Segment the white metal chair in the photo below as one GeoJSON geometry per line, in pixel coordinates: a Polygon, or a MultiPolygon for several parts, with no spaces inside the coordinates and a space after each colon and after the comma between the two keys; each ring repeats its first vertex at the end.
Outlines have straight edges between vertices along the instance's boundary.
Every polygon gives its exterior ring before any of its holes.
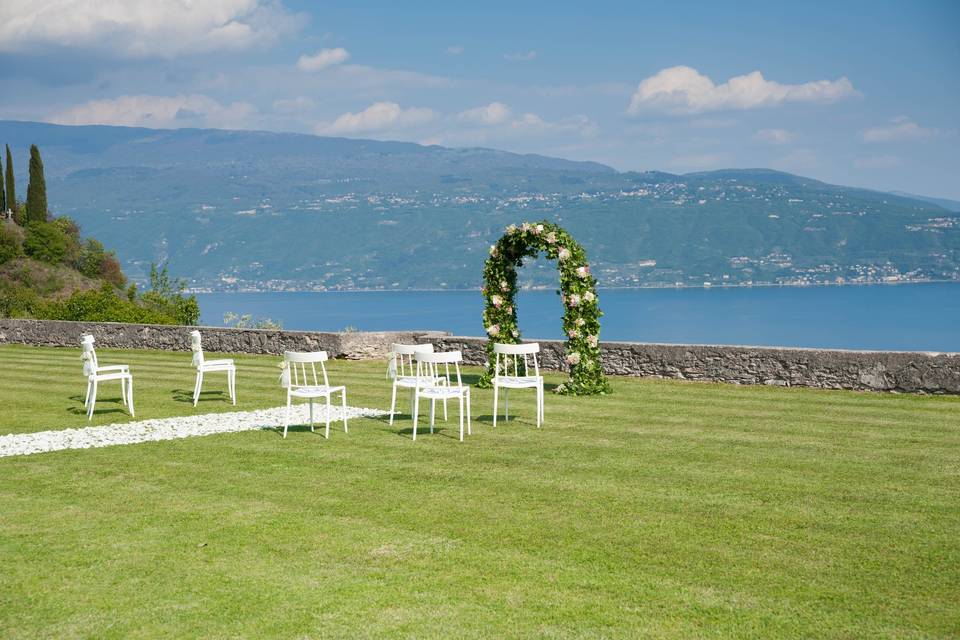
{"type": "MultiPolygon", "coordinates": [[[[414,403],[414,393],[417,383],[416,365],[414,361],[414,353],[434,353],[434,347],[431,343],[410,345],[393,343],[391,347],[387,373],[387,377],[392,379],[392,391],[389,424],[393,424],[396,408],[397,388],[409,389],[411,394],[411,411],[414,403]]],[[[445,384],[446,378],[436,375],[436,366],[428,368],[426,382],[433,384],[445,384]]],[[[446,398],[443,398],[444,420],[447,420],[447,405],[446,398]]]]}
{"type": "Polygon", "coordinates": [[[193,352],[193,364],[196,368],[196,377],[192,403],[196,407],[198,403],[205,373],[226,371],[228,391],[232,404],[236,405],[236,393],[235,384],[236,368],[233,359],[206,360],[202,348],[201,335],[198,330],[192,330],[191,335],[191,348],[193,352]]]}
{"type": "Polygon", "coordinates": [[[508,420],[509,390],[514,389],[532,388],[536,390],[537,417],[536,415],[537,428],[541,427],[544,411],[544,382],[539,369],[538,355],[540,348],[539,343],[509,344],[494,343],[495,361],[495,375],[493,381],[494,393],[493,426],[496,427],[497,421],[499,390],[504,388],[504,420],[508,420]],[[532,371],[534,375],[530,375],[531,371],[531,359],[532,361],[532,371]]]}
{"type": "Polygon", "coordinates": [[[439,353],[418,352],[413,355],[417,365],[414,394],[413,423],[413,440],[416,441],[419,413],[419,405],[421,397],[430,400],[430,432],[433,433],[436,401],[455,397],[459,400],[460,442],[464,437],[464,403],[466,407],[466,421],[467,433],[471,435],[470,387],[463,385],[459,364],[463,359],[460,351],[453,352],[439,353]],[[444,384],[436,384],[429,379],[433,375],[438,375],[442,364],[444,384]],[[450,364],[454,365],[456,377],[456,385],[450,378],[450,364]]]}
{"type": "Polygon", "coordinates": [[[341,393],[344,432],[348,433],[346,390],[344,386],[330,386],[325,365],[329,355],[324,351],[317,352],[285,352],[281,383],[287,390],[287,407],[285,416],[283,437],[286,438],[290,420],[291,404],[293,398],[303,398],[309,400],[310,429],[314,432],[313,401],[317,398],[326,398],[326,421],[325,438],[329,438],[330,429],[331,397],[334,393],[341,393]],[[316,366],[319,363],[322,374],[322,385],[317,375],[316,366]]]}
{"type": "Polygon", "coordinates": [[[134,416],[133,391],[133,379],[128,365],[100,365],[94,347],[95,338],[91,335],[84,335],[81,340],[83,368],[84,375],[87,379],[87,391],[84,405],[87,410],[88,420],[91,420],[94,411],[99,382],[119,380],[121,385],[121,396],[123,404],[129,409],[131,416],[134,416]]]}

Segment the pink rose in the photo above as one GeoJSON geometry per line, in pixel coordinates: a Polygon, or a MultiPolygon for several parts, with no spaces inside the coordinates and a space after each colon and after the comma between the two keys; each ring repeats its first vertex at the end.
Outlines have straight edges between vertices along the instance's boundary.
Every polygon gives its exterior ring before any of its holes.
{"type": "Polygon", "coordinates": [[[500,330],[499,325],[495,324],[486,328],[486,332],[492,337],[497,336],[500,330]]]}
{"type": "Polygon", "coordinates": [[[572,352],[566,356],[566,360],[569,364],[574,365],[579,364],[581,357],[578,352],[572,352]]]}
{"type": "Polygon", "coordinates": [[[557,243],[557,237],[555,232],[551,232],[546,235],[546,239],[548,243],[553,244],[557,243]]]}
{"type": "Polygon", "coordinates": [[[579,334],[577,330],[573,329],[572,329],[567,332],[569,338],[573,339],[574,338],[578,337],[579,334]]]}
{"type": "Polygon", "coordinates": [[[571,252],[566,248],[561,248],[558,253],[558,257],[560,261],[565,260],[571,258],[571,252]]]}
{"type": "Polygon", "coordinates": [[[580,296],[577,294],[572,294],[568,297],[567,301],[570,307],[577,307],[580,303],[580,296]]]}

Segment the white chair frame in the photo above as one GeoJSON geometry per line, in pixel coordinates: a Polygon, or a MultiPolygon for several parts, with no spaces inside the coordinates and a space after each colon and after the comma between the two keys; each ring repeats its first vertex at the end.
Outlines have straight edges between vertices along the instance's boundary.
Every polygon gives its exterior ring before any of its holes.
{"type": "Polygon", "coordinates": [[[457,398],[459,402],[459,438],[462,443],[464,436],[464,420],[465,414],[467,434],[472,435],[471,423],[470,388],[463,385],[459,364],[463,359],[460,351],[438,353],[416,352],[413,357],[417,364],[416,377],[416,386],[414,390],[413,428],[412,439],[416,441],[418,425],[420,398],[430,399],[430,433],[434,433],[435,411],[436,401],[451,398],[457,398]],[[441,364],[444,371],[443,377],[445,381],[442,385],[430,382],[430,377],[439,374],[441,364]],[[454,365],[456,380],[455,386],[450,377],[450,364],[454,365]],[[466,415],[463,411],[466,406],[466,415]]]}
{"type": "Polygon", "coordinates": [[[81,343],[84,362],[84,374],[87,379],[87,389],[84,405],[87,411],[88,420],[92,420],[95,406],[99,382],[120,380],[122,402],[129,410],[131,417],[135,417],[133,398],[133,378],[128,365],[100,365],[94,347],[95,338],[91,335],[83,335],[81,343]]]}
{"type": "Polygon", "coordinates": [[[532,388],[536,390],[537,413],[536,418],[537,429],[541,427],[544,414],[544,381],[539,369],[538,355],[540,348],[539,343],[507,344],[494,343],[495,361],[495,374],[493,380],[494,395],[493,426],[497,426],[499,391],[504,388],[504,420],[508,420],[509,398],[509,389],[517,389],[532,388]],[[534,375],[530,375],[530,360],[532,360],[534,375]],[[521,362],[523,374],[521,375],[521,362]]]}
{"type": "Polygon", "coordinates": [[[197,406],[201,392],[205,373],[218,372],[226,372],[228,391],[232,404],[236,406],[236,367],[233,359],[206,360],[202,348],[200,331],[194,330],[191,334],[191,347],[193,351],[193,363],[196,368],[196,377],[193,398],[193,406],[197,406]]]}
{"type": "MultiPolygon", "coordinates": [[[[392,388],[389,424],[393,425],[396,412],[397,392],[398,388],[410,389],[411,412],[415,403],[414,395],[417,384],[417,375],[414,357],[415,353],[434,353],[434,346],[429,343],[412,345],[393,343],[391,347],[388,364],[387,377],[392,378],[392,388]]],[[[436,366],[429,367],[425,382],[433,384],[446,384],[446,379],[436,373],[436,366]]],[[[447,399],[443,397],[444,420],[447,420],[447,399]]]]}
{"type": "Polygon", "coordinates": [[[286,439],[290,420],[291,404],[294,397],[307,399],[309,403],[309,416],[311,432],[314,432],[313,401],[318,398],[326,398],[326,410],[325,438],[329,438],[330,430],[331,396],[335,393],[341,394],[344,433],[348,433],[347,402],[345,386],[330,386],[325,364],[328,359],[327,351],[318,352],[284,352],[284,371],[281,376],[281,380],[287,391],[287,405],[284,424],[283,437],[286,439]],[[322,385],[317,375],[316,364],[319,364],[322,374],[322,385]]]}

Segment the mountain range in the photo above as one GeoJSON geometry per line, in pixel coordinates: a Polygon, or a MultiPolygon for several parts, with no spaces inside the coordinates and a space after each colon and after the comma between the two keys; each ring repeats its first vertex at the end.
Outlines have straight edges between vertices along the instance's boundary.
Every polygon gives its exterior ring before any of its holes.
{"type": "MultiPolygon", "coordinates": [[[[143,278],[151,262],[166,262],[194,288],[216,290],[477,288],[488,248],[510,223],[548,218],[565,226],[582,242],[602,286],[658,286],[718,284],[796,284],[944,279],[960,280],[960,214],[952,202],[845,187],[767,169],[735,169],[679,175],[662,172],[620,172],[601,164],[475,148],[454,148],[281,133],[190,129],[168,130],[103,126],[64,126],[31,122],[0,121],[0,140],[13,148],[19,181],[26,182],[26,148],[36,143],[43,153],[51,210],[78,220],[84,230],[116,250],[129,276],[143,278]]],[[[522,272],[526,286],[553,286],[557,277],[548,263],[538,260],[522,272]]]]}

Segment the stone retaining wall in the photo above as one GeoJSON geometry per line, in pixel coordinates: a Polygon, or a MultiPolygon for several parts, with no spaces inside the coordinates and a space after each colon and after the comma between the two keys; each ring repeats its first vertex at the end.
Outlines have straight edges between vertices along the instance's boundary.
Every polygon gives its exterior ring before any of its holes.
{"type": "MultiPolygon", "coordinates": [[[[960,353],[889,352],[697,345],[674,345],[616,342],[602,343],[605,372],[609,374],[726,382],[730,383],[947,394],[960,394],[960,353]]],[[[286,350],[327,350],[331,357],[354,359],[385,358],[391,343],[431,342],[440,350],[461,349],[468,364],[484,364],[486,338],[452,336],[445,332],[427,331],[334,333],[201,327],[205,349],[212,352],[278,354],[286,350]]],[[[189,332],[193,327],[153,325],[0,319],[0,343],[78,347],[81,334],[93,333],[99,346],[126,349],[152,349],[189,351],[189,332]]],[[[543,369],[566,370],[562,341],[541,341],[543,369]]]]}
{"type": "MultiPolygon", "coordinates": [[[[679,345],[615,342],[606,342],[602,345],[604,369],[609,374],[767,385],[945,394],[960,394],[960,353],[891,352],[735,346],[679,345]]],[[[485,338],[449,336],[425,337],[439,349],[462,351],[468,364],[486,363],[485,338]]],[[[560,341],[540,341],[542,366],[547,369],[564,370],[564,343],[560,341]]]]}
{"type": "Polygon", "coordinates": [[[79,347],[80,337],[87,333],[94,335],[98,347],[126,349],[152,349],[182,351],[190,351],[190,331],[197,328],[202,332],[204,350],[214,352],[266,354],[281,354],[284,350],[301,351],[326,350],[330,356],[352,359],[386,358],[391,343],[415,343],[444,334],[426,331],[341,333],[183,326],[7,319],[0,318],[0,343],[14,343],[53,346],[79,347]]]}

